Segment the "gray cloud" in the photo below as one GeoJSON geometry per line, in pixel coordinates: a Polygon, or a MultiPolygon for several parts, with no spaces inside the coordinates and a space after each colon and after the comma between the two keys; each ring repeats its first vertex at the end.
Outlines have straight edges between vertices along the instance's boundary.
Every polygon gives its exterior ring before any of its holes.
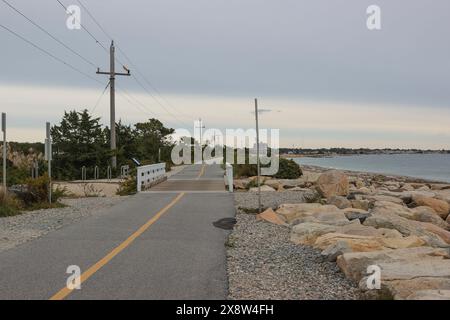
{"type": "MultiPolygon", "coordinates": [[[[447,105],[450,95],[447,85],[450,81],[450,43],[445,41],[450,25],[448,15],[450,4],[447,0],[436,0],[430,3],[422,0],[376,1],[382,10],[382,31],[370,32],[365,27],[366,7],[374,1],[358,0],[337,1],[333,0],[306,1],[294,0],[272,1],[246,0],[152,0],[109,0],[106,6],[104,1],[84,0],[85,4],[149,79],[163,92],[248,96],[273,96],[350,101],[406,103],[429,106],[436,105],[447,105]]],[[[101,86],[50,60],[37,51],[0,30],[0,41],[6,45],[2,51],[3,68],[0,77],[0,82],[87,86],[96,88],[101,86]]],[[[107,55],[85,32],[66,30],[64,12],[54,0],[33,1],[17,0],[14,5],[100,66],[107,67],[107,55]]],[[[94,69],[61,47],[0,2],[0,21],[96,77],[94,69]]],[[[106,45],[108,40],[86,15],[82,13],[82,22],[106,45]]],[[[138,86],[130,79],[120,79],[119,83],[125,87],[138,90],[138,86]]],[[[76,2],[64,0],[67,5],[76,2]]]]}

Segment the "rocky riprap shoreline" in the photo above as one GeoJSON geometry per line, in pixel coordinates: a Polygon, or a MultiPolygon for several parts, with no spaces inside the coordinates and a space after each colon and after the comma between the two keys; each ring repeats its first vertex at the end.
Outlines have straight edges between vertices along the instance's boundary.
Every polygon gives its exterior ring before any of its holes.
{"type": "Polygon", "coordinates": [[[9,249],[16,247],[18,245],[42,236],[53,230],[58,229],[64,226],[78,221],[84,218],[102,213],[104,209],[114,206],[128,197],[91,197],[89,198],[64,199],[60,202],[68,206],[62,208],[46,209],[33,211],[14,216],[0,218],[0,252],[9,249]]]}
{"type": "MultiPolygon", "coordinates": [[[[309,297],[298,293],[302,291],[309,292],[316,298],[329,298],[325,295],[320,296],[302,281],[305,276],[305,266],[324,273],[324,277],[313,282],[320,290],[329,286],[330,278],[327,269],[323,269],[323,261],[334,264],[347,279],[360,288],[361,298],[390,299],[450,299],[450,184],[432,182],[405,177],[383,175],[308,168],[301,178],[293,180],[279,180],[263,177],[263,206],[265,211],[259,215],[255,215],[257,208],[257,195],[253,177],[235,181],[236,192],[235,197],[238,223],[230,238],[229,259],[230,293],[231,298],[252,298],[252,286],[258,298],[300,299],[309,297]],[[367,285],[368,267],[374,265],[381,270],[381,289],[369,289],[367,285]],[[289,265],[293,271],[283,268],[287,274],[277,273],[280,288],[276,282],[264,279],[270,278],[267,272],[278,263],[289,265]],[[278,242],[278,255],[290,257],[277,263],[272,248],[278,242]],[[266,282],[270,283],[274,292],[280,292],[279,296],[265,292],[266,282]],[[296,282],[298,292],[284,289],[296,282]],[[314,249],[318,257],[311,253],[303,254],[314,249]],[[240,258],[238,253],[247,258],[240,258]],[[290,259],[296,262],[289,264],[290,259]],[[260,264],[258,269],[254,265],[260,264]]],[[[348,293],[331,294],[331,299],[345,299],[356,296],[352,288],[336,276],[337,287],[347,288],[348,293]]]]}
{"type": "Polygon", "coordinates": [[[356,285],[345,278],[335,263],[329,262],[321,257],[320,251],[308,246],[299,246],[289,241],[289,227],[281,226],[260,221],[255,221],[255,215],[249,214],[237,214],[237,222],[227,244],[227,266],[229,282],[229,298],[234,300],[241,299],[287,299],[305,300],[310,299],[344,299],[353,300],[359,298],[359,291],[356,285]]]}

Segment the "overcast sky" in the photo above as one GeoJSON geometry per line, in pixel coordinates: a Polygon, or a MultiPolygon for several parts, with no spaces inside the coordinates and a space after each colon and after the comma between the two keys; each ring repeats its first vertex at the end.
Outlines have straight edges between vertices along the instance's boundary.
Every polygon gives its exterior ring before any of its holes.
{"type": "MultiPolygon", "coordinates": [[[[81,0],[108,33],[138,68],[138,73],[118,50],[118,56],[157,98],[158,103],[144,91],[133,78],[118,77],[118,86],[131,94],[133,103],[123,92],[117,98],[117,114],[125,123],[133,123],[157,115],[168,125],[176,128],[192,124],[200,116],[207,128],[248,128],[252,126],[253,97],[259,97],[261,108],[271,110],[261,115],[261,127],[280,129],[281,146],[324,147],[338,146],[355,147],[395,147],[450,148],[450,89],[450,44],[448,40],[450,3],[446,0],[314,0],[126,0],[81,0]],[[381,8],[381,31],[368,31],[366,8],[374,3],[381,8]],[[139,74],[144,76],[160,93],[155,92],[139,74]]],[[[1,55],[0,89],[1,111],[7,111],[11,139],[18,141],[43,140],[45,120],[58,121],[65,110],[72,109],[93,108],[107,82],[107,76],[95,75],[95,68],[61,46],[0,1],[0,23],[102,82],[98,83],[57,62],[0,28],[1,55]]],[[[109,68],[107,54],[84,30],[69,30],[66,26],[66,14],[56,0],[6,0],[66,44],[103,69],[109,68]]],[[[80,21],[105,47],[109,40],[82,8],[80,21]]],[[[106,92],[94,112],[108,123],[108,96],[106,92]]],[[[65,5],[78,4],[77,0],[61,0],[65,5]]]]}

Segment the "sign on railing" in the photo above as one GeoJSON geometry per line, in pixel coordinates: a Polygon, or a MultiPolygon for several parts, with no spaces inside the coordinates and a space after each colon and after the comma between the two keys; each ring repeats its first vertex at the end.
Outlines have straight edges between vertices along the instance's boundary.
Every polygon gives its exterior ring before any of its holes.
{"type": "Polygon", "coordinates": [[[141,166],[137,167],[137,192],[140,192],[160,182],[165,179],[165,163],[159,163],[157,164],[141,166]]]}

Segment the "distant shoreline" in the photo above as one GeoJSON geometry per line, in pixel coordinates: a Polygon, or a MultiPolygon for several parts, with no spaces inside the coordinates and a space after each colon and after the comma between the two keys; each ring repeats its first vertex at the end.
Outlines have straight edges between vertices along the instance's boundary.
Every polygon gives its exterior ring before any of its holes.
{"type": "Polygon", "coordinates": [[[329,167],[325,167],[314,165],[303,165],[303,164],[299,166],[307,171],[323,172],[331,170],[338,170],[343,172],[350,176],[382,176],[391,179],[409,183],[413,183],[436,184],[445,184],[450,185],[450,183],[445,181],[429,179],[421,178],[410,176],[397,174],[385,173],[380,173],[367,171],[363,171],[343,169],[338,169],[329,167]]]}
{"type": "Polygon", "coordinates": [[[405,150],[403,151],[381,151],[359,152],[345,152],[341,153],[337,152],[325,152],[319,153],[320,151],[307,152],[297,153],[280,153],[280,157],[285,158],[300,158],[304,157],[315,158],[329,158],[339,156],[347,156],[370,155],[412,155],[443,154],[450,154],[450,150],[437,150],[409,151],[405,150]]]}

